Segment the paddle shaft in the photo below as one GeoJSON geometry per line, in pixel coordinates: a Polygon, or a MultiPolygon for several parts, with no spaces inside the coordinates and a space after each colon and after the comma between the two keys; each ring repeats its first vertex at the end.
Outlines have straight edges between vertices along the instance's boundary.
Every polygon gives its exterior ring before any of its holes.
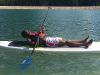
{"type": "Polygon", "coordinates": [[[31,53],[32,56],[33,54],[35,50],[35,49],[39,43],[39,34],[38,37],[34,47],[31,53]]]}
{"type": "Polygon", "coordinates": [[[48,15],[48,13],[50,8],[49,6],[45,17],[42,23],[41,22],[41,27],[44,26],[45,21],[46,22],[48,15]]]}

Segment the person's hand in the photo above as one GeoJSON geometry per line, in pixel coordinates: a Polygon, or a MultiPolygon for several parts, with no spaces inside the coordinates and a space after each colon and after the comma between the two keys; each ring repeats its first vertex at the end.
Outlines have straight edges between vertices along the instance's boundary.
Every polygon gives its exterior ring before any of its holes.
{"type": "Polygon", "coordinates": [[[41,31],[45,31],[46,30],[43,24],[40,29],[41,31]]]}

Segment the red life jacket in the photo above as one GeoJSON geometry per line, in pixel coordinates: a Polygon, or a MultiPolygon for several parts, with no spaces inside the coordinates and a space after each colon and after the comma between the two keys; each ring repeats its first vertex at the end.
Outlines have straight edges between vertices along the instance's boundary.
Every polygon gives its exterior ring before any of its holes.
{"type": "Polygon", "coordinates": [[[39,37],[42,38],[46,35],[45,34],[41,32],[31,32],[30,34],[31,38],[30,36],[30,42],[32,42],[32,44],[35,44],[37,40],[38,36],[39,33],[39,37]]]}

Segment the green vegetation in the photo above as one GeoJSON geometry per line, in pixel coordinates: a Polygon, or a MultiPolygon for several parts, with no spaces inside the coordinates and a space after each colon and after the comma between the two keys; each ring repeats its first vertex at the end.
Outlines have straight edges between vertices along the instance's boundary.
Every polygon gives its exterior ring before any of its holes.
{"type": "Polygon", "coordinates": [[[0,0],[0,5],[43,5],[43,6],[47,5],[51,5],[56,6],[54,5],[62,6],[60,5],[65,6],[91,6],[100,5],[100,1],[98,0],[0,0]]]}

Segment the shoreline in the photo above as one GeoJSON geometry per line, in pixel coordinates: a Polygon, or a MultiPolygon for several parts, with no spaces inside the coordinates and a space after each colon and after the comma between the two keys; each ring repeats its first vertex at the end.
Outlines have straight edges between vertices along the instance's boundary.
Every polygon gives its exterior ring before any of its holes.
{"type": "MultiPolygon", "coordinates": [[[[51,9],[60,9],[64,10],[75,9],[80,9],[89,10],[96,9],[100,9],[100,6],[50,6],[51,9]]],[[[48,9],[48,6],[0,6],[0,9],[48,9]]]]}

